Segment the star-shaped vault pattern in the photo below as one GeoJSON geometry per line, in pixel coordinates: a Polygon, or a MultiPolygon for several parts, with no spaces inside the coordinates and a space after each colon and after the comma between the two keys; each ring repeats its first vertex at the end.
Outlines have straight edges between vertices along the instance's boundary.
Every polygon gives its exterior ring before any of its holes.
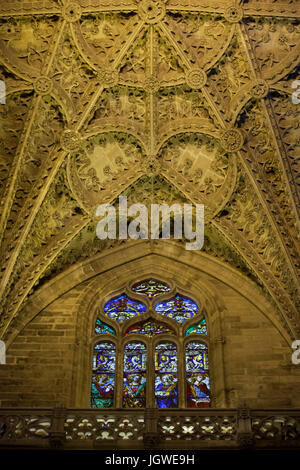
{"type": "Polygon", "coordinates": [[[149,204],[155,194],[156,202],[204,203],[206,211],[206,251],[228,263],[252,279],[274,305],[276,319],[293,339],[300,331],[299,306],[299,155],[300,148],[299,117],[300,107],[292,103],[293,83],[300,78],[300,8],[297,0],[228,2],[220,0],[75,0],[71,2],[56,0],[26,1],[12,0],[0,5],[0,78],[6,85],[6,105],[0,107],[1,247],[1,335],[7,339],[22,320],[22,309],[27,300],[43,283],[82,258],[83,249],[87,256],[111,247],[95,238],[95,208],[102,203],[114,203],[119,195],[127,195],[129,200],[149,204]]]}

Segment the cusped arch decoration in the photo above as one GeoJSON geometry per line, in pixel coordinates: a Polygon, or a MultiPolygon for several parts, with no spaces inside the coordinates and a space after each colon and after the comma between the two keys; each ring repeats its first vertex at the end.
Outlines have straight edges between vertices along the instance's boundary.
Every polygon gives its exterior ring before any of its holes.
{"type": "MultiPolygon", "coordinates": [[[[235,154],[227,154],[220,144],[221,133],[200,131],[202,124],[194,127],[166,130],[166,136],[162,136],[152,157],[159,169],[159,173],[175,188],[180,189],[188,201],[192,203],[205,203],[207,222],[221,211],[230,198],[235,188],[237,176],[237,166],[235,154]]],[[[147,147],[143,142],[143,138],[138,137],[134,132],[120,128],[107,129],[96,135],[87,137],[81,149],[69,155],[67,169],[68,179],[72,192],[78,203],[89,215],[95,218],[96,210],[100,203],[111,203],[126,190],[142,178],[144,174],[149,174],[149,169],[146,163],[149,159],[147,147]]]]}

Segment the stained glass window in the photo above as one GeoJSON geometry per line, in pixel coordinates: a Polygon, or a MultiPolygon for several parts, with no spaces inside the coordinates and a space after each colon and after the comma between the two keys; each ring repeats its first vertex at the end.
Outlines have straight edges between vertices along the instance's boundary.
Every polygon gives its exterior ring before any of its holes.
{"type": "Polygon", "coordinates": [[[138,408],[146,406],[146,369],[147,357],[146,346],[140,342],[130,342],[125,345],[124,352],[124,366],[123,389],[123,407],[128,408],[138,408]]]}
{"type": "Polygon", "coordinates": [[[210,406],[210,382],[208,372],[209,368],[208,359],[208,349],[206,345],[196,341],[191,341],[186,346],[186,372],[187,394],[187,408],[206,408],[210,406]]]}
{"type": "Polygon", "coordinates": [[[198,311],[198,307],[196,303],[189,299],[178,294],[170,300],[160,302],[156,304],[155,309],[158,314],[164,315],[175,320],[179,323],[182,323],[196,315],[198,311]]]}
{"type": "Polygon", "coordinates": [[[93,369],[91,389],[91,408],[109,408],[113,406],[114,402],[115,373],[116,353],[115,345],[111,342],[100,342],[95,345],[93,359],[93,369]]]}
{"type": "Polygon", "coordinates": [[[108,340],[103,338],[94,346],[91,391],[91,408],[108,408],[121,406],[125,409],[145,408],[153,405],[153,398],[156,408],[177,408],[183,397],[177,397],[181,390],[185,390],[186,408],[206,408],[211,406],[211,399],[208,354],[208,349],[205,343],[208,334],[206,321],[194,301],[178,293],[167,300],[160,300],[159,296],[171,291],[169,286],[163,282],[150,278],[132,285],[132,291],[145,296],[157,313],[152,315],[150,310],[145,316],[139,317],[148,310],[146,304],[131,298],[124,293],[109,300],[104,307],[104,311],[100,312],[93,329],[97,335],[109,334],[108,340]],[[186,338],[187,342],[186,346],[174,344],[180,329],[180,337],[195,334],[206,335],[206,338],[199,336],[186,338]],[[172,323],[164,316],[177,322],[176,329],[172,323]],[[125,322],[133,317],[129,327],[125,322]],[[120,391],[120,396],[116,396],[115,388],[120,391]],[[184,385],[179,383],[185,377],[184,385]],[[118,349],[120,357],[115,356],[118,349]],[[117,360],[119,365],[116,370],[117,360]],[[124,337],[126,342],[124,347],[124,337]],[[117,322],[120,326],[113,323],[117,322]]]}
{"type": "Polygon", "coordinates": [[[155,349],[155,400],[157,408],[173,408],[178,406],[178,388],[177,381],[178,383],[177,370],[177,349],[175,344],[167,342],[158,344],[155,349]]]}
{"type": "Polygon", "coordinates": [[[147,279],[149,280],[142,281],[135,284],[131,287],[132,291],[137,292],[135,293],[146,295],[151,299],[159,295],[166,293],[170,291],[170,287],[166,284],[163,282],[153,279],[147,279]]]}
{"type": "Polygon", "coordinates": [[[140,302],[130,299],[126,294],[122,294],[106,303],[104,309],[105,315],[112,319],[117,321],[118,323],[122,323],[131,318],[141,314],[146,311],[146,305],[140,302]]]}
{"type": "Polygon", "coordinates": [[[133,325],[129,328],[125,334],[126,335],[134,333],[143,334],[150,337],[160,334],[174,334],[174,331],[171,329],[166,325],[162,323],[158,323],[152,320],[145,320],[147,321],[137,323],[133,325]]]}
{"type": "Polygon", "coordinates": [[[105,323],[103,322],[102,322],[98,317],[96,321],[95,332],[97,334],[111,334],[116,335],[116,333],[114,329],[105,323]]]}
{"type": "Polygon", "coordinates": [[[194,334],[203,334],[207,335],[207,327],[205,318],[202,318],[198,323],[187,328],[185,335],[194,334]]]}

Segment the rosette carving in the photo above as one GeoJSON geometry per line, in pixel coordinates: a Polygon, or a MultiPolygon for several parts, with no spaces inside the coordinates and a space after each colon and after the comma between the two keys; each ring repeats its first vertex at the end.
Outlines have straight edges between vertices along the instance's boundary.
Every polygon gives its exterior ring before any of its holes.
{"type": "Polygon", "coordinates": [[[119,76],[117,71],[112,69],[102,69],[98,74],[98,79],[101,84],[105,87],[112,87],[118,84],[118,82],[119,76]]]}
{"type": "Polygon", "coordinates": [[[71,3],[63,7],[62,14],[64,19],[69,22],[74,22],[78,21],[81,17],[81,8],[79,4],[73,3],[71,3]]]}
{"type": "Polygon", "coordinates": [[[144,88],[147,92],[151,93],[155,93],[159,90],[160,86],[160,83],[155,76],[150,76],[145,80],[144,84],[144,88]]]}
{"type": "Polygon", "coordinates": [[[268,93],[269,89],[268,85],[266,81],[262,79],[257,79],[253,84],[251,90],[252,97],[258,99],[266,97],[268,93]]]}
{"type": "Polygon", "coordinates": [[[225,131],[224,131],[221,136],[221,144],[223,148],[226,152],[234,152],[239,151],[242,147],[244,142],[244,138],[242,132],[237,129],[229,129],[225,131]]]}
{"type": "Polygon", "coordinates": [[[53,86],[52,80],[49,78],[45,76],[40,76],[42,77],[37,78],[34,83],[34,91],[40,95],[46,95],[50,93],[51,93],[53,86]]]}
{"type": "Polygon", "coordinates": [[[199,89],[203,87],[206,83],[207,81],[207,77],[205,72],[201,69],[193,69],[186,74],[186,82],[191,88],[195,89],[199,89]]]}
{"type": "Polygon", "coordinates": [[[243,17],[243,10],[241,7],[235,6],[231,6],[226,9],[224,13],[224,16],[227,21],[231,23],[238,23],[243,17]]]}
{"type": "Polygon", "coordinates": [[[165,15],[165,7],[164,3],[160,0],[142,0],[139,5],[138,10],[139,15],[141,19],[147,23],[152,24],[158,23],[161,19],[162,20],[165,15]]]}
{"type": "Polygon", "coordinates": [[[80,147],[81,143],[81,139],[79,133],[73,130],[68,129],[63,132],[60,141],[62,149],[68,152],[72,152],[78,150],[80,147]]]}
{"type": "Polygon", "coordinates": [[[143,162],[143,170],[146,175],[151,176],[157,176],[161,171],[161,166],[158,157],[157,157],[154,155],[148,155],[144,161],[143,162]]]}

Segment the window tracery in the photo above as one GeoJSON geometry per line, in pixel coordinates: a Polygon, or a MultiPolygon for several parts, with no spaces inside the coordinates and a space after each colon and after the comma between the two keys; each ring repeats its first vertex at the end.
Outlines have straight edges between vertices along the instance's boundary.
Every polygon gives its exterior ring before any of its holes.
{"type": "Polygon", "coordinates": [[[120,295],[114,295],[99,307],[94,327],[96,338],[93,356],[93,367],[91,389],[91,408],[109,408],[113,407],[134,408],[156,407],[161,408],[201,408],[210,406],[211,400],[208,353],[208,331],[205,317],[197,302],[164,282],[152,278],[130,284],[120,295]],[[104,337],[99,342],[99,335],[104,337]]]}

